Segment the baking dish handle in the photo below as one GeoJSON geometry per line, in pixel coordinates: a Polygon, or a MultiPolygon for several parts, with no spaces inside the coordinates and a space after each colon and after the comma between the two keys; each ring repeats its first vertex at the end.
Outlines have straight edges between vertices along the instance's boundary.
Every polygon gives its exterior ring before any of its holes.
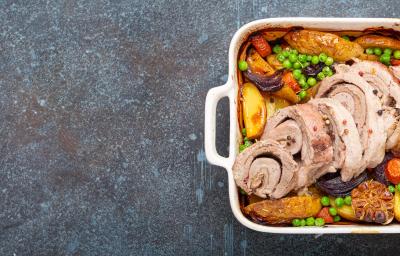
{"type": "MultiPolygon", "coordinates": [[[[217,105],[220,100],[225,97],[229,97],[230,103],[230,108],[232,108],[232,90],[228,80],[226,84],[221,86],[210,89],[206,97],[205,110],[205,137],[204,135],[205,143],[205,151],[208,161],[212,164],[223,167],[229,168],[231,153],[229,157],[224,157],[218,154],[216,147],[216,111],[217,105]]],[[[232,138],[230,138],[230,145],[232,142],[232,138]]],[[[232,113],[232,109],[230,110],[232,113]]]]}

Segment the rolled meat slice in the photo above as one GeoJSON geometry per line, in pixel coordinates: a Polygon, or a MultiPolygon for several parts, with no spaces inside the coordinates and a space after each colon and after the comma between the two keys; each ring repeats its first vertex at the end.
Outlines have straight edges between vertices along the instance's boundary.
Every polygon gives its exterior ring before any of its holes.
{"type": "Polygon", "coordinates": [[[387,135],[381,111],[382,105],[377,95],[374,94],[374,88],[369,85],[360,75],[354,72],[347,72],[345,73],[339,73],[324,79],[319,86],[316,98],[321,98],[328,97],[336,100],[342,104],[352,115],[360,135],[361,141],[363,148],[363,161],[364,167],[373,168],[375,167],[383,160],[385,152],[385,147],[387,135]]]}
{"type": "Polygon", "coordinates": [[[372,61],[360,61],[362,62],[357,62],[351,66],[351,70],[357,73],[362,77],[374,88],[374,92],[380,99],[383,107],[381,111],[387,133],[386,149],[390,149],[393,148],[400,138],[400,123],[399,121],[400,117],[399,112],[395,110],[400,107],[400,88],[397,80],[385,65],[381,63],[372,61]]]}
{"type": "Polygon", "coordinates": [[[334,99],[326,98],[320,98],[309,101],[309,103],[315,106],[321,114],[326,123],[329,127],[329,134],[333,142],[333,162],[332,164],[335,169],[341,169],[341,177],[342,181],[346,182],[359,175],[364,170],[363,166],[362,155],[363,150],[359,134],[355,123],[352,116],[347,109],[334,99]]]}
{"type": "Polygon", "coordinates": [[[250,146],[237,156],[232,169],[236,184],[249,194],[254,194],[265,199],[268,195],[271,198],[280,198],[284,196],[292,190],[296,184],[298,165],[294,160],[292,155],[283,147],[275,141],[271,140],[267,140],[263,141],[259,141],[250,146]]]}
{"type": "Polygon", "coordinates": [[[294,189],[298,189],[306,187],[312,184],[317,179],[328,172],[335,171],[333,168],[327,168],[330,164],[333,158],[333,151],[331,138],[328,134],[327,126],[316,108],[312,104],[304,104],[290,106],[279,110],[273,116],[269,118],[261,140],[276,139],[286,138],[285,144],[279,141],[285,148],[293,154],[300,167],[298,174],[297,184],[294,189]],[[290,130],[286,129],[289,125],[297,127],[290,130]]]}

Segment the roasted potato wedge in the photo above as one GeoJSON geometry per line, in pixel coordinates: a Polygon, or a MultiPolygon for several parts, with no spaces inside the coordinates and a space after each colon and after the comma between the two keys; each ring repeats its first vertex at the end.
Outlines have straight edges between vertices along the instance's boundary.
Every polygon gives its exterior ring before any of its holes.
{"type": "Polygon", "coordinates": [[[300,99],[293,90],[292,88],[285,84],[280,90],[273,93],[273,95],[287,100],[292,103],[297,103],[301,100],[300,99]]]}
{"type": "Polygon", "coordinates": [[[247,62],[251,71],[256,73],[263,74],[271,75],[275,72],[274,68],[270,66],[268,62],[264,60],[256,50],[252,49],[251,48],[248,56],[246,59],[247,62]]]}
{"type": "Polygon", "coordinates": [[[333,58],[338,61],[346,61],[351,59],[351,58],[360,56],[363,52],[363,48],[358,44],[353,42],[347,41],[336,35],[331,33],[317,31],[303,30],[296,31],[290,32],[283,37],[293,49],[294,48],[300,52],[308,54],[317,55],[321,53],[325,53],[333,58]]]}
{"type": "Polygon", "coordinates": [[[261,33],[266,40],[269,41],[273,41],[277,39],[281,38],[288,32],[286,31],[262,31],[261,33]]]}
{"type": "Polygon", "coordinates": [[[358,222],[359,220],[355,217],[355,213],[353,208],[352,207],[352,206],[347,205],[343,205],[341,208],[337,207],[335,203],[335,199],[332,197],[330,197],[330,204],[337,209],[338,215],[343,218],[350,221],[358,222]]]}
{"type": "Polygon", "coordinates": [[[254,84],[250,83],[244,83],[242,90],[242,96],[243,114],[244,124],[246,129],[246,133],[248,138],[253,139],[260,137],[263,132],[267,117],[266,107],[264,99],[258,89],[254,84]]]}
{"type": "Polygon", "coordinates": [[[377,35],[366,35],[358,38],[354,41],[360,45],[365,48],[373,47],[386,48],[396,49],[400,49],[400,41],[389,37],[377,35]]]}
{"type": "Polygon", "coordinates": [[[370,55],[368,54],[362,53],[364,54],[361,54],[358,58],[362,60],[375,61],[379,61],[379,56],[371,54],[370,55]]]}
{"type": "Polygon", "coordinates": [[[394,199],[394,211],[395,219],[400,222],[400,193],[396,188],[394,199]]]}
{"type": "Polygon", "coordinates": [[[267,116],[268,118],[271,116],[278,110],[288,106],[291,105],[290,102],[284,99],[271,95],[266,95],[265,98],[266,108],[267,112],[267,116]]]}
{"type": "Polygon", "coordinates": [[[276,54],[272,54],[267,56],[267,62],[275,69],[280,70],[278,69],[283,69],[283,67],[281,63],[277,58],[276,54]]]}
{"type": "Polygon", "coordinates": [[[251,204],[244,208],[244,213],[257,220],[260,220],[270,224],[277,224],[290,223],[293,219],[298,218],[305,218],[315,216],[321,210],[320,198],[312,196],[296,196],[292,197],[288,197],[276,200],[263,200],[263,201],[251,204]]]}

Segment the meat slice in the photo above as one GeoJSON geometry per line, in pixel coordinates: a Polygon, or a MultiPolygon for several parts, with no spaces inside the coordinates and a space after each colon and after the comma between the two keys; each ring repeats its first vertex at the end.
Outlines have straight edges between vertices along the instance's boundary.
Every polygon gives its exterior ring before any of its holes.
{"type": "Polygon", "coordinates": [[[297,183],[297,174],[299,166],[294,160],[292,155],[283,147],[275,141],[271,140],[265,140],[256,142],[237,156],[232,169],[236,184],[249,194],[254,194],[265,199],[268,195],[271,198],[281,198],[291,191],[297,183]]]}
{"type": "Polygon", "coordinates": [[[364,170],[363,166],[362,155],[363,149],[358,131],[352,116],[347,109],[334,99],[326,98],[320,98],[309,101],[309,103],[315,106],[322,115],[322,117],[329,126],[330,127],[330,131],[329,135],[331,136],[333,143],[333,161],[332,165],[336,170],[341,168],[341,179],[346,182],[359,175],[364,170]]]}
{"type": "Polygon", "coordinates": [[[267,137],[276,141],[283,145],[285,148],[289,150],[292,155],[294,155],[301,151],[303,141],[301,132],[300,128],[297,123],[293,120],[287,120],[280,124],[269,132],[268,131],[267,137]]]}
{"type": "MultiPolygon", "coordinates": [[[[261,140],[280,138],[284,138],[288,139],[283,145],[289,152],[296,154],[296,158],[299,163],[300,167],[298,175],[298,181],[295,189],[306,187],[312,184],[316,179],[333,169],[326,168],[331,162],[333,158],[333,151],[331,138],[328,134],[327,126],[316,108],[312,104],[307,104],[296,105],[287,107],[276,112],[273,116],[269,118],[261,140]],[[301,149],[298,157],[297,151],[292,148],[292,143],[297,143],[301,141],[301,149]],[[288,122],[292,125],[297,127],[292,129],[296,134],[288,134],[287,130],[288,122]]],[[[295,148],[299,147],[296,144],[295,148]]]]}
{"type": "Polygon", "coordinates": [[[315,98],[321,98],[328,97],[336,100],[342,104],[352,115],[360,135],[363,148],[363,161],[364,167],[373,168],[377,166],[384,158],[387,134],[385,129],[383,117],[381,112],[382,105],[378,96],[374,94],[374,88],[361,77],[358,73],[352,72],[348,72],[344,73],[339,73],[325,79],[321,83],[315,98]]]}
{"type": "Polygon", "coordinates": [[[400,66],[391,66],[389,67],[390,71],[396,79],[400,80],[400,66]]]}
{"type": "Polygon", "coordinates": [[[394,146],[400,138],[400,122],[399,123],[400,116],[395,109],[400,107],[400,88],[397,80],[385,65],[381,63],[372,61],[362,61],[356,63],[351,66],[351,70],[357,73],[361,76],[374,88],[374,92],[380,99],[383,107],[381,111],[383,118],[387,135],[386,149],[392,149],[394,146]]]}

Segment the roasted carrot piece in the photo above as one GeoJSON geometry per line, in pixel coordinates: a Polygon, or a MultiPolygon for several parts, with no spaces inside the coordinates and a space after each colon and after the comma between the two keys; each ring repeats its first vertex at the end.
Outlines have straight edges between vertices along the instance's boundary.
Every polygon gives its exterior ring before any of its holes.
{"type": "Polygon", "coordinates": [[[267,56],[272,52],[271,48],[269,44],[263,36],[259,34],[257,34],[252,36],[251,35],[250,41],[257,51],[263,58],[267,56]]]}
{"type": "Polygon", "coordinates": [[[329,207],[325,207],[320,210],[320,211],[316,216],[316,218],[320,218],[324,219],[325,223],[332,223],[334,222],[333,217],[330,215],[329,211],[329,207]]]}
{"type": "Polygon", "coordinates": [[[282,78],[283,82],[291,88],[292,88],[295,93],[298,93],[301,89],[295,78],[293,76],[292,72],[286,72],[283,76],[282,78]]]}
{"type": "Polygon", "coordinates": [[[392,59],[391,61],[391,65],[395,66],[399,66],[400,64],[400,60],[396,59],[392,59]]]}

